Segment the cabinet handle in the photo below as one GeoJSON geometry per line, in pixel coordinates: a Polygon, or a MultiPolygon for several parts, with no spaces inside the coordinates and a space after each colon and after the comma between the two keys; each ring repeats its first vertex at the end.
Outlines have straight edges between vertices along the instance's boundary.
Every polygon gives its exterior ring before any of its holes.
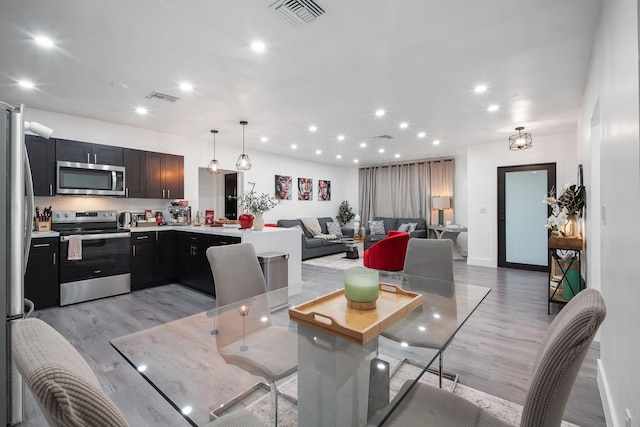
{"type": "Polygon", "coordinates": [[[136,239],[139,240],[143,240],[148,239],[149,236],[145,235],[146,236],[137,236],[136,239]]]}
{"type": "Polygon", "coordinates": [[[167,190],[168,195],[167,196],[168,200],[169,199],[171,198],[170,194],[170,190],[167,190]]]}
{"type": "Polygon", "coordinates": [[[44,243],[40,244],[34,244],[33,247],[36,248],[46,247],[50,247],[50,244],[48,243],[44,243]]]}
{"type": "Polygon", "coordinates": [[[129,198],[127,197],[129,197],[129,193],[128,189],[129,191],[128,186],[125,190],[125,197],[129,198]]]}
{"type": "Polygon", "coordinates": [[[51,255],[53,255],[53,264],[55,267],[56,263],[56,254],[55,252],[51,255]]]}
{"type": "Polygon", "coordinates": [[[162,193],[162,197],[164,200],[165,196],[165,191],[163,188],[162,193]]]}
{"type": "Polygon", "coordinates": [[[87,153],[87,163],[90,163],[90,155],[91,154],[87,153]]]}
{"type": "Polygon", "coordinates": [[[94,164],[97,164],[97,154],[94,154],[94,164]]]}
{"type": "Polygon", "coordinates": [[[136,246],[134,245],[132,246],[133,256],[136,256],[136,246]]]}
{"type": "Polygon", "coordinates": [[[52,196],[53,196],[53,192],[52,185],[51,183],[49,186],[49,195],[52,196]]]}

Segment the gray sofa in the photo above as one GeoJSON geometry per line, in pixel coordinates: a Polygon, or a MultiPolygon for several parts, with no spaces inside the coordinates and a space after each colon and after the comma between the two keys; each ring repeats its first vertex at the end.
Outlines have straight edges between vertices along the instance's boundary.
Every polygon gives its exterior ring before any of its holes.
{"type": "Polygon", "coordinates": [[[385,235],[378,234],[370,235],[370,230],[367,223],[366,232],[369,240],[364,243],[364,248],[365,250],[377,242],[387,237],[388,232],[391,230],[397,230],[402,224],[417,223],[416,229],[410,233],[410,238],[427,238],[427,226],[425,218],[403,218],[381,217],[375,217],[374,220],[383,220],[385,231],[385,235]]]}
{"type": "MultiPolygon", "coordinates": [[[[289,228],[297,225],[302,229],[303,233],[301,233],[302,255],[302,260],[338,253],[346,251],[346,245],[342,243],[331,242],[325,239],[318,238],[314,238],[312,234],[306,229],[300,219],[282,219],[277,221],[278,227],[284,227],[289,228]]],[[[328,234],[327,225],[328,222],[335,222],[333,218],[329,217],[319,217],[318,221],[321,227],[323,234],[328,234]]],[[[345,231],[343,228],[343,234],[345,231]]]]}

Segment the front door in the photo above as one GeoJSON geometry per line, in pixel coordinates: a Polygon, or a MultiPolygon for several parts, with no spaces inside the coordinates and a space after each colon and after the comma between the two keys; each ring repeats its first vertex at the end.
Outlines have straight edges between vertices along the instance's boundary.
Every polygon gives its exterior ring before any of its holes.
{"type": "Polygon", "coordinates": [[[556,185],[556,167],[555,163],[524,165],[498,168],[498,266],[502,267],[541,271],[548,271],[548,250],[547,245],[548,231],[545,227],[546,221],[549,214],[547,205],[543,203],[543,199],[556,185]]]}

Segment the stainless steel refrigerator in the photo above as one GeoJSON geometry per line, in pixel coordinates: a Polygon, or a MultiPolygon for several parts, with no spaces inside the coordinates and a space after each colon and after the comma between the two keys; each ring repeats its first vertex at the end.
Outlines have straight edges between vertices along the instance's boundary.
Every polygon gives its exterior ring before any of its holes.
{"type": "Polygon", "coordinates": [[[12,363],[10,332],[13,323],[24,317],[25,313],[24,286],[24,275],[29,253],[34,212],[33,183],[24,141],[24,133],[27,129],[47,138],[51,135],[52,130],[34,122],[30,123],[24,121],[23,116],[24,107],[10,105],[0,101],[0,145],[0,164],[5,181],[0,186],[0,319],[2,323],[0,345],[0,356],[3,368],[0,372],[0,384],[7,385],[0,388],[0,402],[5,402],[0,410],[0,419],[6,419],[6,425],[13,425],[22,421],[22,379],[12,363]]]}

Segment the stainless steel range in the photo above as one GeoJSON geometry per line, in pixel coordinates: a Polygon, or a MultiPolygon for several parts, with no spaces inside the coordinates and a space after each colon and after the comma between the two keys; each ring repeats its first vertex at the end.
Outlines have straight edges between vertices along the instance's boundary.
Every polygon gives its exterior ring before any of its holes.
{"type": "Polygon", "coordinates": [[[52,217],[52,230],[60,232],[60,302],[61,306],[130,292],[130,232],[117,229],[117,211],[107,210],[99,211],[54,211],[52,217]]]}

